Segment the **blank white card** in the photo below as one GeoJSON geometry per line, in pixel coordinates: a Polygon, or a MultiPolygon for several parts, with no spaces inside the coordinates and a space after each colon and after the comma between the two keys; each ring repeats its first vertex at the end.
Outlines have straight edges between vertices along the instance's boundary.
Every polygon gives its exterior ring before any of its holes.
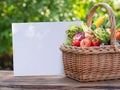
{"type": "Polygon", "coordinates": [[[63,65],[62,60],[62,54],[59,48],[61,44],[65,42],[66,36],[65,32],[69,27],[70,25],[75,24],[80,24],[80,22],[42,22],[38,23],[14,23],[12,24],[13,46],[13,53],[14,71],[14,76],[24,76],[43,75],[63,75],[64,73],[63,65]]]}

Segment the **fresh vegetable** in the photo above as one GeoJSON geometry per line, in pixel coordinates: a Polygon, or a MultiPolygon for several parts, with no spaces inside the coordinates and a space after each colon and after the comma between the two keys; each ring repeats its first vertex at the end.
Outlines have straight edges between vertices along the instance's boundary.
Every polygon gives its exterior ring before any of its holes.
{"type": "Polygon", "coordinates": [[[95,36],[92,30],[89,30],[85,32],[85,37],[88,38],[92,39],[96,37],[95,36]]]}
{"type": "Polygon", "coordinates": [[[84,32],[80,32],[76,34],[75,35],[73,38],[72,45],[75,46],[80,46],[80,41],[85,38],[85,33],[84,32]]]}
{"type": "Polygon", "coordinates": [[[91,27],[92,30],[95,30],[96,29],[96,25],[94,24],[92,24],[91,27]]]}
{"type": "MultiPolygon", "coordinates": [[[[110,39],[110,35],[111,33],[109,27],[109,22],[105,20],[105,16],[104,16],[100,18],[96,21],[96,23],[91,25],[91,27],[88,27],[85,23],[81,23],[80,26],[78,26],[75,24],[70,26],[68,30],[66,30],[67,38],[65,44],[71,46],[71,45],[74,46],[88,47],[93,46],[109,45],[110,45],[109,43],[110,39]],[[107,24],[107,29],[105,23],[105,21],[108,25],[107,24]],[[92,29],[93,27],[93,31],[92,29]]],[[[120,40],[120,29],[116,31],[116,36],[117,40],[120,40]]]]}
{"type": "Polygon", "coordinates": [[[69,45],[69,47],[72,43],[73,38],[75,34],[79,32],[83,32],[81,28],[75,24],[74,24],[70,26],[68,30],[66,30],[67,39],[66,40],[65,45],[69,45]]]}
{"type": "Polygon", "coordinates": [[[110,34],[111,34],[110,29],[111,28],[106,28],[106,31],[110,34]]]}
{"type": "Polygon", "coordinates": [[[95,23],[94,23],[97,28],[99,28],[99,27],[105,20],[105,16],[101,16],[103,17],[98,18],[95,23]]]}
{"type": "Polygon", "coordinates": [[[116,39],[116,40],[120,40],[120,28],[116,30],[116,35],[115,33],[116,39]]]}
{"type": "Polygon", "coordinates": [[[101,42],[106,42],[110,41],[110,35],[105,29],[101,28],[98,28],[93,31],[93,32],[98,39],[100,39],[101,42]]]}
{"type": "Polygon", "coordinates": [[[71,46],[72,45],[71,42],[72,44],[72,39],[69,39],[68,36],[65,42],[65,45],[71,46]]]}
{"type": "Polygon", "coordinates": [[[72,42],[72,46],[80,46],[80,40],[76,39],[75,38],[72,42]]]}
{"type": "Polygon", "coordinates": [[[116,28],[120,28],[120,23],[117,23],[116,28]]]}
{"type": "Polygon", "coordinates": [[[98,38],[94,38],[92,41],[92,45],[94,46],[98,46],[102,43],[101,42],[98,38]]]}
{"type": "Polygon", "coordinates": [[[80,25],[80,28],[84,31],[82,32],[87,32],[90,28],[86,25],[87,24],[82,22],[80,25]]]}
{"type": "Polygon", "coordinates": [[[80,41],[85,38],[85,33],[84,32],[80,32],[76,34],[75,35],[73,38],[73,40],[77,40],[76,39],[80,41]]]}
{"type": "Polygon", "coordinates": [[[108,18],[103,24],[105,28],[103,29],[110,28],[110,22],[108,18]]]}
{"type": "Polygon", "coordinates": [[[90,39],[89,38],[85,38],[81,40],[80,45],[82,47],[90,47],[91,45],[92,44],[90,39]]]}
{"type": "Polygon", "coordinates": [[[102,24],[98,27],[105,29],[106,28],[104,24],[102,24]]]}
{"type": "Polygon", "coordinates": [[[68,30],[66,30],[67,37],[72,40],[73,37],[76,33],[81,32],[82,32],[82,28],[81,30],[76,24],[74,24],[70,26],[68,30]]]}

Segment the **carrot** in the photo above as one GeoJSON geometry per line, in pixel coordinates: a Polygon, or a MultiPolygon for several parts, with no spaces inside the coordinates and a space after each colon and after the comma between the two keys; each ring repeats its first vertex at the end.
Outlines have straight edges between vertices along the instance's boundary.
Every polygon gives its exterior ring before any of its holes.
{"type": "Polygon", "coordinates": [[[105,16],[103,16],[98,19],[96,19],[98,20],[94,23],[97,28],[105,21],[105,16]]]}

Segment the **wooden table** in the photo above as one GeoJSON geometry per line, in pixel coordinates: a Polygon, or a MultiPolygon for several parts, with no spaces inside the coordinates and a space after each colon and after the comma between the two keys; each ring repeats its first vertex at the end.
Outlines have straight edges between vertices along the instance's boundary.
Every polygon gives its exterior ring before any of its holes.
{"type": "Polygon", "coordinates": [[[103,81],[95,82],[81,83],[77,81],[70,79],[64,76],[22,76],[17,77],[13,76],[13,72],[11,71],[0,71],[0,90],[120,90],[120,80],[115,80],[103,81]]]}

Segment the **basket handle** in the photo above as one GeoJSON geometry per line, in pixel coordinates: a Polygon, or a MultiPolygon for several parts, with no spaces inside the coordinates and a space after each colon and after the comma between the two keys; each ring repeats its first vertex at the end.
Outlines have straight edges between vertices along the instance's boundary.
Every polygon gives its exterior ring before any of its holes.
{"type": "Polygon", "coordinates": [[[106,8],[107,12],[108,11],[110,22],[110,30],[111,34],[110,39],[111,40],[110,44],[114,46],[116,42],[115,34],[116,26],[115,17],[113,11],[109,5],[105,3],[99,3],[95,5],[94,5],[90,11],[90,12],[87,19],[87,24],[86,22],[87,26],[90,26],[92,22],[92,18],[94,14],[94,13],[99,6],[101,6],[105,8],[106,8]]]}

